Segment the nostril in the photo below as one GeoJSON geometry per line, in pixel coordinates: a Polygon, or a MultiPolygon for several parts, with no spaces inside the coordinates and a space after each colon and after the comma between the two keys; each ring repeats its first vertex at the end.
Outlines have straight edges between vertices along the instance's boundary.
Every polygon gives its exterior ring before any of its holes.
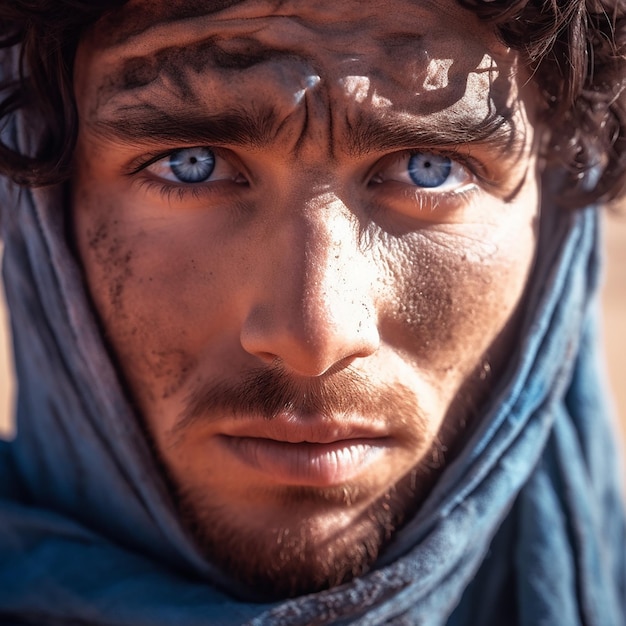
{"type": "Polygon", "coordinates": [[[279,357],[271,352],[259,351],[256,354],[257,358],[268,364],[272,364],[279,360],[279,357]]]}

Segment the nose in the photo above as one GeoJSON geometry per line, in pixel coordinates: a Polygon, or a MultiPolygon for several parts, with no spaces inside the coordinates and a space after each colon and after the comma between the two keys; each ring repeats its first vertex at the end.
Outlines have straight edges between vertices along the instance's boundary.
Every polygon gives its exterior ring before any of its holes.
{"type": "Polygon", "coordinates": [[[320,376],[335,366],[350,364],[354,359],[367,357],[377,351],[380,342],[376,309],[373,293],[374,262],[362,248],[355,218],[337,197],[327,196],[316,201],[306,210],[281,221],[270,238],[264,256],[269,259],[256,286],[240,336],[241,344],[246,351],[266,362],[278,362],[290,372],[305,376],[320,376]]]}

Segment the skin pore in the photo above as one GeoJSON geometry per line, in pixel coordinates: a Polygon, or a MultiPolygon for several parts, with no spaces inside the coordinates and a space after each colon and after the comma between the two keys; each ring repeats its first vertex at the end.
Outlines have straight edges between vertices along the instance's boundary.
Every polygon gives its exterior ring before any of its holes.
{"type": "Polygon", "coordinates": [[[101,21],[83,39],[76,58],[75,87],[81,123],[72,184],[73,228],[86,280],[106,336],[159,457],[173,485],[185,522],[211,560],[260,593],[284,596],[324,589],[367,571],[397,528],[414,512],[502,368],[513,342],[518,312],[535,254],[538,207],[533,92],[515,54],[501,46],[491,29],[452,2],[397,0],[386,3],[328,0],[201,3],[136,0],[101,21]]]}

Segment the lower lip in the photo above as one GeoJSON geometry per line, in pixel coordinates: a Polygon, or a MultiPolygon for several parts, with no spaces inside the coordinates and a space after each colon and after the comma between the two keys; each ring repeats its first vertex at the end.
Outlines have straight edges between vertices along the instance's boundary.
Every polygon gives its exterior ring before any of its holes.
{"type": "Polygon", "coordinates": [[[221,441],[239,461],[251,468],[282,484],[305,486],[334,486],[343,484],[362,473],[377,459],[383,454],[387,447],[386,439],[368,439],[346,440],[322,444],[304,442],[300,443],[290,443],[261,438],[220,436],[221,441]]]}

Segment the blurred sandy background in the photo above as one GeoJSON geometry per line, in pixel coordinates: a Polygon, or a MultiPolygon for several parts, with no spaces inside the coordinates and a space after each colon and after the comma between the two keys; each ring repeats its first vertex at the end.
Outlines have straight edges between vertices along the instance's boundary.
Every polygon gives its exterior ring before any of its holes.
{"type": "Polygon", "coordinates": [[[626,204],[622,209],[621,214],[609,214],[605,220],[605,240],[608,257],[603,295],[605,348],[608,367],[609,379],[615,402],[620,423],[622,439],[626,453],[626,204]]]}
{"type": "MultiPolygon", "coordinates": [[[[608,362],[609,376],[621,424],[622,440],[626,443],[626,262],[626,206],[622,215],[608,215],[605,224],[605,236],[609,262],[606,270],[604,297],[604,317],[606,353],[608,362]]],[[[13,399],[13,382],[11,370],[10,344],[6,330],[8,321],[2,297],[0,297],[0,435],[10,433],[11,415],[13,399]]]]}

